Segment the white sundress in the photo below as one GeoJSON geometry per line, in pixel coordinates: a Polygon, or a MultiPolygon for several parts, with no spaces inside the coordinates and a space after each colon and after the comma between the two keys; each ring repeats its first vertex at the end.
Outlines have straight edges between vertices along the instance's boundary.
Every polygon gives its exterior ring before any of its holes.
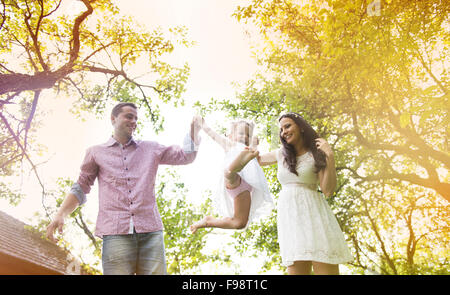
{"type": "MultiPolygon", "coordinates": [[[[274,207],[273,199],[268,186],[267,180],[256,158],[248,162],[247,164],[238,174],[241,178],[245,180],[253,189],[251,193],[251,204],[248,221],[245,229],[251,222],[255,222],[268,215],[269,215],[274,207]]],[[[233,201],[226,190],[223,172],[239,154],[245,147],[245,145],[241,143],[236,143],[236,145],[225,154],[224,165],[219,178],[218,185],[218,189],[213,198],[214,206],[220,215],[226,217],[233,217],[234,213],[234,208],[233,201]]]]}
{"type": "Polygon", "coordinates": [[[296,261],[313,261],[331,264],[339,264],[350,262],[353,258],[347,245],[343,234],[335,217],[324,196],[317,190],[319,182],[318,176],[315,172],[314,159],[312,154],[308,152],[301,156],[297,157],[297,168],[298,176],[290,172],[284,162],[280,148],[277,152],[278,171],[277,176],[282,187],[277,204],[277,219],[278,239],[283,266],[290,266],[296,261]]]}

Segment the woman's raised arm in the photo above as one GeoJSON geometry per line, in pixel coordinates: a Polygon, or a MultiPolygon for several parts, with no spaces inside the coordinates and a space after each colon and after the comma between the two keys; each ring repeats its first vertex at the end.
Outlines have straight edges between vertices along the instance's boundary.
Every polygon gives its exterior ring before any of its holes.
{"type": "Polygon", "coordinates": [[[264,166],[276,164],[277,162],[276,154],[277,150],[270,152],[261,155],[257,158],[260,165],[260,166],[264,166]]]}

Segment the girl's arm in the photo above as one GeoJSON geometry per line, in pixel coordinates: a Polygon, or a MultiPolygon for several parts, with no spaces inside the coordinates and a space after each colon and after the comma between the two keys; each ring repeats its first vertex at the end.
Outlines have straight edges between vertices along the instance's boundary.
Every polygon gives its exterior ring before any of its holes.
{"type": "Polygon", "coordinates": [[[326,197],[332,196],[336,187],[337,181],[335,165],[334,154],[329,145],[324,139],[318,138],[316,141],[317,148],[323,150],[326,156],[326,162],[327,164],[325,168],[319,171],[318,175],[319,177],[319,184],[322,191],[326,197]]]}
{"type": "Polygon", "coordinates": [[[276,156],[277,150],[270,152],[261,155],[257,157],[258,162],[260,166],[272,165],[277,163],[277,159],[276,156]]]}
{"type": "Polygon", "coordinates": [[[202,129],[203,129],[208,136],[209,136],[216,142],[225,150],[227,150],[231,143],[227,138],[217,133],[212,129],[204,123],[203,124],[202,129]]]}

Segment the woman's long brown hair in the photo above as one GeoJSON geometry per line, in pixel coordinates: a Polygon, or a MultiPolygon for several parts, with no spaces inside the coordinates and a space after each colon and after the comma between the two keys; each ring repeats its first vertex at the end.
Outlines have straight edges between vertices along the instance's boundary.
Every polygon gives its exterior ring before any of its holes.
{"type": "MultiPolygon", "coordinates": [[[[279,119],[280,122],[281,119],[286,117],[292,119],[295,123],[303,132],[301,133],[305,147],[309,151],[311,152],[315,161],[316,173],[325,168],[326,166],[326,156],[323,151],[317,149],[315,139],[319,138],[319,136],[315,130],[309,125],[303,117],[298,114],[294,112],[290,112],[282,115],[279,119]]],[[[293,145],[288,144],[281,136],[281,129],[279,136],[283,146],[282,150],[282,154],[285,162],[290,172],[298,175],[296,170],[297,162],[297,156],[293,145]]]]}

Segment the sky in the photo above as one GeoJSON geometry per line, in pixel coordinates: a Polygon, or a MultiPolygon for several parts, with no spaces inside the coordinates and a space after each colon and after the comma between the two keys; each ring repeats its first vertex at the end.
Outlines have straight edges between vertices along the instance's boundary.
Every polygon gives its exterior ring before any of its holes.
{"type": "MultiPolygon", "coordinates": [[[[145,127],[140,139],[157,141],[163,144],[181,144],[186,133],[191,119],[195,112],[191,106],[196,101],[207,103],[211,98],[220,99],[234,99],[236,90],[232,82],[242,83],[252,78],[258,68],[256,61],[252,56],[252,48],[255,40],[248,35],[248,27],[238,23],[232,14],[238,5],[245,5],[249,1],[215,0],[125,0],[116,1],[122,13],[130,15],[138,22],[145,25],[149,30],[159,25],[163,30],[180,25],[187,27],[189,40],[195,41],[196,45],[190,48],[180,48],[174,51],[171,58],[180,63],[188,62],[191,70],[183,97],[187,106],[178,109],[162,107],[162,114],[165,118],[165,130],[157,135],[145,127]]],[[[57,96],[53,91],[43,91],[39,109],[46,114],[41,117],[41,126],[37,133],[37,141],[47,147],[43,157],[34,162],[46,162],[39,166],[39,171],[46,187],[52,187],[58,177],[66,177],[75,181],[78,176],[79,168],[87,147],[106,142],[112,130],[108,115],[101,119],[89,114],[83,115],[84,121],[79,120],[69,111],[73,98],[57,96]]],[[[197,158],[193,164],[177,168],[179,174],[189,189],[191,202],[198,203],[204,201],[205,191],[210,190],[214,191],[221,165],[212,163],[222,163],[223,153],[219,146],[202,132],[202,141],[197,158]]],[[[22,176],[11,180],[12,184],[19,187],[26,197],[17,207],[13,207],[3,200],[0,200],[0,209],[25,222],[32,218],[33,213],[41,209],[41,191],[33,174],[25,170],[22,176]]],[[[95,220],[98,208],[97,195],[97,184],[95,184],[85,205],[91,220],[95,220]]],[[[215,114],[205,117],[208,124],[213,127],[222,124],[223,114],[215,114]]],[[[69,11],[77,9],[77,2],[64,2],[63,10],[69,11]]],[[[218,235],[211,235],[211,248],[220,247],[217,243],[218,235]]],[[[242,273],[256,273],[257,264],[252,263],[256,268],[248,268],[242,273]]],[[[220,237],[221,231],[216,230],[220,237]]]]}

